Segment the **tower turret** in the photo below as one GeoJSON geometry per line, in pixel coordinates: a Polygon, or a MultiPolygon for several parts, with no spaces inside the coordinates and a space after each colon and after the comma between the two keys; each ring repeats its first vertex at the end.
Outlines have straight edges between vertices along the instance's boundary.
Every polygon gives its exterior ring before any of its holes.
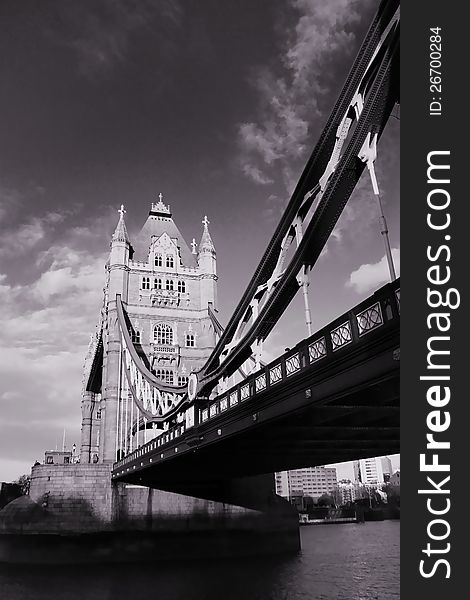
{"type": "Polygon", "coordinates": [[[122,204],[119,210],[119,220],[111,240],[111,247],[108,270],[107,299],[107,325],[104,337],[103,380],[104,382],[101,399],[101,441],[99,446],[100,460],[113,463],[116,459],[116,426],[119,390],[118,384],[120,369],[120,337],[117,322],[116,294],[120,294],[124,304],[128,302],[130,243],[124,219],[125,210],[122,204]]]}
{"type": "Polygon", "coordinates": [[[203,232],[199,246],[198,259],[198,263],[201,273],[201,306],[207,306],[210,302],[215,309],[217,302],[216,293],[216,283],[217,279],[216,268],[216,254],[215,247],[208,229],[210,222],[206,215],[202,221],[203,227],[203,232]]]}
{"type": "Polygon", "coordinates": [[[110,246],[111,246],[109,265],[110,280],[109,281],[109,298],[112,303],[115,299],[116,293],[121,294],[123,302],[127,302],[129,264],[130,244],[126,226],[124,219],[125,210],[122,204],[118,212],[120,215],[118,223],[112,237],[110,246]]]}

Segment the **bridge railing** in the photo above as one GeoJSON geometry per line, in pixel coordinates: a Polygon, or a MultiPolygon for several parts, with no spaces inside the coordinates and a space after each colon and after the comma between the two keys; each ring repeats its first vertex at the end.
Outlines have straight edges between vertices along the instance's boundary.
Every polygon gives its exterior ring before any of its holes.
{"type": "Polygon", "coordinates": [[[381,288],[371,296],[308,338],[304,339],[292,349],[217,397],[199,407],[197,422],[202,424],[239,405],[250,399],[269,392],[273,388],[305,370],[321,366],[322,362],[332,356],[340,357],[342,353],[361,343],[366,338],[378,330],[382,330],[398,319],[400,312],[400,279],[381,288]]]}
{"type": "MultiPolygon", "coordinates": [[[[372,336],[379,335],[392,326],[396,326],[400,313],[400,278],[393,282],[385,285],[369,297],[308,338],[304,339],[286,353],[215,398],[206,400],[198,404],[194,413],[194,426],[203,425],[254,398],[269,393],[269,391],[305,371],[318,368],[329,358],[339,358],[353,347],[362,344],[372,336]]],[[[117,462],[113,468],[120,468],[151,452],[161,449],[179,439],[186,431],[194,430],[183,423],[179,423],[117,462]]]]}

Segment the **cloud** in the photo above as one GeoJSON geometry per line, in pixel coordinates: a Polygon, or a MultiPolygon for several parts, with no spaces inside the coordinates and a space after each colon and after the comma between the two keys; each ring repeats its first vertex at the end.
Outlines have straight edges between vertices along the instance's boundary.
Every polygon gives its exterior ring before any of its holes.
{"type": "Polygon", "coordinates": [[[368,229],[375,223],[378,228],[379,216],[379,211],[376,198],[373,194],[372,186],[368,170],[364,171],[334,228],[332,232],[330,240],[342,245],[365,234],[368,229]]]}
{"type": "Polygon", "coordinates": [[[307,150],[311,145],[312,134],[318,127],[323,110],[323,102],[330,92],[335,80],[335,67],[338,61],[350,54],[355,45],[355,35],[353,29],[360,21],[364,10],[371,4],[370,0],[291,0],[290,4],[298,16],[294,31],[284,31],[284,42],[280,58],[280,72],[276,74],[273,68],[259,68],[252,73],[251,81],[258,94],[257,122],[245,122],[238,125],[238,141],[243,160],[243,173],[259,184],[273,178],[273,173],[281,171],[287,191],[292,193],[294,176],[300,169],[294,166],[298,159],[303,159],[307,150]],[[252,177],[253,170],[258,174],[257,178],[252,177]],[[245,168],[250,163],[252,170],[245,168]]]}
{"type": "MultiPolygon", "coordinates": [[[[21,474],[36,459],[41,459],[44,449],[61,442],[63,429],[67,429],[69,444],[80,443],[80,412],[83,363],[87,352],[89,340],[97,322],[102,301],[102,291],[105,281],[104,267],[108,251],[106,240],[110,238],[117,215],[107,210],[90,221],[89,227],[65,227],[61,214],[49,212],[28,222],[42,225],[35,231],[44,233],[49,226],[61,225],[62,231],[55,231],[56,243],[38,233],[34,239],[48,240],[47,250],[35,253],[32,263],[35,270],[28,282],[15,283],[6,273],[0,274],[0,304],[2,308],[2,325],[0,329],[0,404],[2,414],[0,429],[0,480],[15,477],[11,470],[25,464],[17,474],[21,474]],[[15,457],[10,456],[14,441],[19,439],[21,444],[15,444],[15,457]],[[102,230],[108,223],[105,237],[102,230]]],[[[17,235],[28,228],[24,225],[15,230],[17,235]]],[[[13,232],[9,232],[10,239],[15,240],[13,232]]]]}
{"type": "MultiPolygon", "coordinates": [[[[359,268],[352,272],[346,284],[347,287],[351,287],[359,294],[366,293],[377,288],[389,280],[389,271],[386,256],[384,255],[379,262],[370,264],[362,264],[359,268]]],[[[396,248],[392,248],[392,255],[396,272],[398,276],[400,272],[400,250],[396,248]]]]}
{"type": "Polygon", "coordinates": [[[264,174],[258,167],[248,164],[244,164],[242,167],[242,172],[256,183],[263,185],[267,185],[268,184],[273,183],[274,180],[264,174]]]}
{"type": "Polygon", "coordinates": [[[59,224],[67,217],[56,212],[50,212],[41,217],[30,217],[27,221],[8,231],[3,232],[0,241],[0,256],[6,257],[19,256],[23,255],[29,252],[34,248],[59,224]]]}
{"type": "Polygon", "coordinates": [[[62,28],[54,33],[61,44],[74,50],[77,58],[80,74],[90,77],[109,73],[118,65],[124,63],[130,53],[132,40],[145,29],[160,37],[169,26],[179,24],[181,17],[181,8],[178,0],[97,0],[89,1],[62,0],[57,7],[62,28]]]}
{"type": "Polygon", "coordinates": [[[22,196],[18,190],[8,188],[0,185],[0,223],[10,216],[18,210],[22,202],[22,196]]]}
{"type": "MultiPolygon", "coordinates": [[[[53,445],[61,437],[63,428],[68,430],[71,440],[79,444],[80,410],[82,369],[91,333],[98,317],[104,280],[103,257],[93,257],[82,251],[79,258],[76,251],[66,247],[53,249],[59,258],[29,285],[9,285],[5,275],[0,276],[0,300],[3,318],[0,336],[0,367],[2,422],[0,428],[0,438],[5,440],[6,431],[22,441],[19,454],[32,462],[39,457],[44,449],[53,445]]],[[[10,448],[2,443],[0,447],[0,463],[9,458],[10,448]]]]}

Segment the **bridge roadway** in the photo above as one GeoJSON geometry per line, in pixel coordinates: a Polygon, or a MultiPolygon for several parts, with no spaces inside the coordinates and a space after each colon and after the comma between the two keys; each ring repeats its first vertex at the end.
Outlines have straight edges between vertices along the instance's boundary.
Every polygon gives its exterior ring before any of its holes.
{"type": "Polygon", "coordinates": [[[178,424],[114,464],[112,476],[114,480],[196,495],[204,488],[224,481],[278,471],[395,453],[399,452],[399,367],[400,283],[398,279],[382,287],[370,297],[266,366],[216,398],[196,400],[195,425],[189,428],[178,424]]]}

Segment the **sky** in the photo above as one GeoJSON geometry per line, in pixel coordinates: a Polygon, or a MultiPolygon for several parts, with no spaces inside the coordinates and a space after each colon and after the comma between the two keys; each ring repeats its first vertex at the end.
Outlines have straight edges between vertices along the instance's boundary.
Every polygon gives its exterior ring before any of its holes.
{"type": "MultiPolygon", "coordinates": [[[[151,204],[161,191],[185,240],[200,239],[203,216],[207,214],[216,251],[219,280],[219,321],[226,324],[253,273],[323,127],[378,4],[377,0],[198,0],[22,0],[2,0],[0,27],[0,307],[0,482],[28,472],[34,460],[43,460],[44,450],[61,446],[64,428],[68,445],[79,443],[82,369],[90,336],[97,322],[110,239],[118,219],[117,209],[124,203],[131,240],[145,222],[151,204]]],[[[362,177],[311,276],[309,290],[314,330],[322,327],[387,281],[387,269],[370,179],[362,177]]],[[[376,167],[396,265],[399,272],[399,118],[396,110],[381,139],[376,167]]],[[[270,360],[307,335],[301,299],[297,297],[267,340],[264,360],[270,360]]]]}

